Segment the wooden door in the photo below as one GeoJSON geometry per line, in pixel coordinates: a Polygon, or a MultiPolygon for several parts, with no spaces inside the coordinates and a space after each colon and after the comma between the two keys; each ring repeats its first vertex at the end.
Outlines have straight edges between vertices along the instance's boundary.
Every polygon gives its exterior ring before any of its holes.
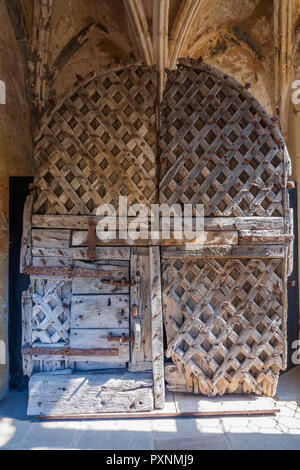
{"type": "Polygon", "coordinates": [[[156,71],[143,65],[116,66],[99,73],[91,74],[64,96],[59,105],[45,116],[36,135],[36,171],[35,182],[25,208],[21,269],[32,277],[30,290],[23,297],[23,338],[24,370],[30,376],[36,372],[63,369],[128,368],[133,372],[148,371],[152,373],[155,405],[162,408],[164,401],[162,302],[167,342],[166,355],[172,362],[165,367],[169,389],[214,395],[240,391],[274,395],[280,369],[286,366],[286,282],[291,269],[292,221],[287,192],[290,163],[284,143],[276,125],[248,92],[233,80],[205,65],[182,60],[177,70],[169,74],[159,119],[155,119],[156,71]],[[91,223],[97,224],[96,208],[103,203],[110,204],[118,210],[119,195],[128,196],[128,205],[139,202],[149,206],[157,201],[170,204],[203,204],[205,212],[205,235],[202,242],[187,246],[184,241],[124,243],[116,238],[107,247],[90,231],[91,223]],[[160,121],[159,143],[155,124],[160,121]]]}
{"type": "Polygon", "coordinates": [[[170,389],[201,393],[211,396],[239,391],[270,395],[275,394],[279,373],[286,365],[286,282],[292,268],[292,227],[287,190],[290,173],[290,161],[282,138],[275,123],[244,88],[228,77],[205,65],[199,65],[190,61],[181,61],[180,67],[169,75],[162,107],[160,201],[169,204],[203,204],[205,213],[205,230],[218,231],[219,239],[217,246],[164,247],[162,251],[162,271],[164,318],[167,337],[167,356],[174,362],[166,366],[166,379],[170,389]],[[234,244],[228,245],[228,231],[235,232],[234,244]]]}
{"type": "Polygon", "coordinates": [[[36,171],[32,194],[28,199],[25,210],[23,245],[21,260],[21,271],[31,275],[31,287],[23,298],[24,324],[23,350],[25,371],[30,377],[34,372],[62,369],[84,370],[108,368],[129,368],[133,371],[152,371],[151,313],[149,291],[145,286],[150,279],[149,253],[134,250],[118,240],[111,244],[118,247],[96,247],[96,235],[92,233],[93,247],[89,238],[89,223],[97,224],[96,210],[100,204],[109,204],[115,208],[118,216],[119,196],[128,196],[128,206],[139,202],[148,206],[157,200],[155,108],[156,72],[148,67],[132,63],[129,67],[115,66],[94,74],[90,74],[63,97],[58,105],[45,116],[36,135],[35,164],[36,171]],[[146,275],[140,280],[138,265],[146,275]],[[137,312],[134,318],[131,313],[134,308],[137,312]]]}

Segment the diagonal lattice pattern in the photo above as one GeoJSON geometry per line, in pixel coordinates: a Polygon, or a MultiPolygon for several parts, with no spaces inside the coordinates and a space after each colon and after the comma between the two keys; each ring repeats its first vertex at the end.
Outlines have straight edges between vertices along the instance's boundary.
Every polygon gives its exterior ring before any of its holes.
{"type": "Polygon", "coordinates": [[[71,295],[71,282],[42,280],[35,280],[32,286],[32,298],[33,302],[32,315],[32,344],[37,346],[37,343],[47,344],[68,343],[69,339],[70,323],[71,295]]]}
{"type": "Polygon", "coordinates": [[[38,193],[34,208],[35,214],[94,214],[98,205],[105,203],[118,207],[120,195],[128,197],[128,204],[141,203],[148,205],[155,201],[156,189],[155,124],[154,104],[156,77],[154,70],[145,66],[137,67],[133,66],[91,79],[74,91],[52,115],[51,119],[44,128],[36,149],[36,175],[35,182],[38,189],[38,193]]]}
{"type": "Polygon", "coordinates": [[[162,105],[160,202],[172,204],[179,203],[204,204],[206,216],[283,216],[284,161],[283,142],[274,136],[275,124],[269,125],[269,118],[263,117],[263,113],[258,111],[256,103],[241,86],[233,86],[229,78],[203,65],[195,68],[180,66],[177,70],[170,72],[162,105]]]}
{"type": "Polygon", "coordinates": [[[167,355],[173,359],[188,377],[187,382],[195,393],[199,392],[212,396],[240,390],[262,394],[271,395],[275,393],[279,371],[282,367],[282,357],[285,341],[282,329],[282,282],[281,278],[282,260],[274,259],[217,260],[213,259],[178,259],[165,261],[163,265],[163,291],[165,323],[168,341],[167,355]]]}

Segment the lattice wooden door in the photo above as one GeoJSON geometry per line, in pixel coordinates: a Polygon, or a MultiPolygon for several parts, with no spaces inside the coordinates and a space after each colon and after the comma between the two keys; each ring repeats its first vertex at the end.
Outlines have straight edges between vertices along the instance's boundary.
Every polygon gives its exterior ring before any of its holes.
{"type": "Polygon", "coordinates": [[[37,136],[35,183],[37,187],[37,198],[34,205],[34,214],[59,214],[64,215],[95,214],[98,206],[104,203],[111,204],[118,209],[120,195],[127,196],[129,205],[139,202],[147,206],[156,200],[156,193],[155,120],[154,102],[156,83],[156,73],[149,67],[132,65],[131,67],[115,67],[89,77],[71,92],[46,120],[37,136]]]}
{"type": "Polygon", "coordinates": [[[181,61],[180,67],[169,75],[162,108],[160,201],[167,204],[184,203],[204,204],[206,230],[218,231],[222,246],[199,246],[195,248],[164,248],[162,253],[163,263],[163,290],[164,316],[168,342],[167,355],[175,364],[166,367],[169,388],[214,396],[228,392],[242,391],[274,395],[280,369],[285,368],[286,330],[286,281],[291,268],[289,257],[291,239],[291,217],[287,192],[290,163],[283,141],[274,123],[249,93],[233,80],[205,65],[198,65],[190,61],[181,61]],[[225,235],[228,230],[236,232],[234,245],[228,246],[225,235]]]}
{"type": "Polygon", "coordinates": [[[158,201],[170,204],[203,204],[205,213],[204,245],[185,246],[184,242],[168,244],[165,240],[161,249],[163,309],[167,341],[167,356],[174,362],[165,366],[168,388],[212,395],[241,391],[274,395],[280,369],[285,368],[286,328],[286,283],[292,264],[291,255],[292,225],[287,192],[290,163],[283,140],[275,124],[247,91],[233,80],[206,66],[183,60],[176,71],[170,72],[161,109],[160,154],[156,155],[157,141],[155,105],[156,71],[143,65],[118,66],[90,75],[76,86],[45,117],[36,138],[36,174],[33,192],[26,205],[21,265],[22,271],[31,275],[31,288],[23,297],[23,336],[24,370],[29,375],[35,372],[62,369],[90,369],[96,367],[128,367],[134,372],[152,370],[154,380],[141,381],[147,389],[151,383],[151,398],[140,404],[145,409],[153,406],[153,396],[157,407],[163,407],[163,367],[160,286],[159,248],[145,242],[147,249],[125,246],[104,247],[90,229],[96,219],[96,208],[104,202],[118,208],[120,195],[128,197],[128,204],[143,203],[148,207],[158,201]],[[100,320],[98,314],[101,309],[105,310],[100,320]],[[133,276],[140,284],[131,284],[133,276]]]}
{"type": "Polygon", "coordinates": [[[148,206],[157,200],[155,111],[156,73],[152,68],[133,63],[127,66],[114,66],[89,75],[78,83],[61,99],[59,104],[45,115],[36,136],[35,163],[36,170],[33,193],[28,199],[25,209],[23,244],[21,266],[23,272],[31,274],[31,285],[23,300],[24,322],[23,348],[25,373],[30,376],[34,372],[72,368],[76,370],[118,367],[127,367],[130,361],[132,370],[152,370],[150,329],[140,332],[138,322],[149,324],[152,318],[130,320],[131,300],[135,291],[131,284],[133,259],[129,247],[109,248],[92,248],[93,256],[89,255],[88,229],[91,219],[95,224],[97,207],[104,203],[112,205],[118,214],[119,196],[128,196],[128,206],[138,202],[148,206]],[[86,235],[86,242],[77,239],[86,235]]]}

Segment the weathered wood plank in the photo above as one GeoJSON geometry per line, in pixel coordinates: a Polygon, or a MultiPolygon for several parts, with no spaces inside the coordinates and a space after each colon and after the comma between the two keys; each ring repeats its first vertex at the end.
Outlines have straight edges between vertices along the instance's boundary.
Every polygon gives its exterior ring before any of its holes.
{"type": "Polygon", "coordinates": [[[242,258],[247,258],[251,257],[260,258],[284,258],[284,248],[280,245],[270,245],[266,246],[256,245],[243,245],[239,246],[198,247],[193,248],[193,247],[180,248],[174,247],[166,247],[162,248],[162,258],[165,259],[171,258],[190,257],[221,258],[225,257],[242,258]]]}
{"type": "MultiPolygon", "coordinates": [[[[72,286],[74,295],[81,294],[102,294],[106,293],[117,294],[129,294],[129,287],[116,286],[112,286],[103,282],[102,279],[89,279],[77,278],[73,280],[72,286]]],[[[79,261],[74,262],[74,268],[79,268],[95,270],[100,269],[109,273],[108,278],[112,272],[113,278],[117,281],[124,279],[129,280],[129,267],[128,263],[124,264],[120,263],[116,265],[98,262],[92,264],[79,261]]]]}
{"type": "Polygon", "coordinates": [[[165,391],[164,368],[163,334],[162,302],[161,285],[160,255],[160,251],[158,247],[149,247],[150,267],[150,275],[151,297],[152,332],[152,357],[153,367],[154,389],[155,408],[163,409],[165,404],[165,391]]]}
{"type": "Polygon", "coordinates": [[[31,248],[32,242],[31,238],[32,222],[32,218],[33,196],[29,195],[26,199],[24,208],[23,217],[23,229],[21,245],[20,260],[20,272],[23,273],[24,266],[30,265],[31,261],[31,248]]]}
{"type": "Polygon", "coordinates": [[[268,244],[277,245],[281,245],[287,241],[288,241],[289,235],[283,233],[283,231],[266,230],[256,231],[252,231],[244,230],[239,232],[239,243],[242,245],[250,243],[253,244],[261,244],[265,245],[268,244]]]}
{"type": "MultiPolygon", "coordinates": [[[[247,230],[279,230],[283,229],[283,217],[204,217],[204,227],[206,231],[217,231],[222,230],[226,231],[247,230]]],[[[69,216],[58,215],[54,216],[50,215],[33,215],[32,220],[32,224],[34,228],[69,229],[79,231],[88,229],[88,222],[91,216],[79,216],[67,215],[69,216]]],[[[96,225],[100,218],[100,217],[96,216],[92,217],[96,225]]],[[[148,226],[148,219],[144,218],[142,222],[148,226]]],[[[130,223],[132,218],[128,217],[128,225],[130,231],[130,223]]],[[[171,227],[173,227],[173,222],[177,217],[171,217],[172,222],[171,227]]],[[[160,217],[160,228],[163,220],[160,217]]]]}
{"type": "Polygon", "coordinates": [[[70,244],[70,238],[71,232],[68,230],[60,230],[32,229],[32,247],[59,248],[69,248],[70,244]]]}
{"type": "Polygon", "coordinates": [[[123,334],[127,337],[129,336],[129,330],[125,328],[121,329],[71,329],[70,336],[70,348],[73,349],[119,349],[119,356],[115,357],[108,357],[107,360],[109,362],[116,362],[120,363],[129,361],[129,344],[120,344],[120,341],[112,342],[108,341],[108,335],[111,334],[114,336],[121,338],[123,334]]]}
{"type": "Polygon", "coordinates": [[[143,349],[141,349],[142,344],[141,341],[141,314],[140,297],[141,293],[140,290],[141,286],[140,283],[141,281],[140,274],[138,271],[138,265],[137,248],[132,248],[131,252],[130,273],[130,278],[133,279],[134,278],[136,282],[130,289],[130,300],[131,310],[135,307],[137,308],[137,318],[131,318],[130,327],[131,332],[135,337],[135,341],[130,345],[131,351],[131,356],[129,365],[129,369],[132,373],[136,371],[137,364],[141,356],[143,357],[143,349]]]}
{"type": "Polygon", "coordinates": [[[132,346],[132,350],[130,368],[131,371],[145,370],[144,367],[149,371],[149,362],[152,363],[152,345],[151,322],[151,307],[150,284],[149,250],[148,248],[147,248],[136,247],[132,249],[131,264],[130,262],[131,272],[131,278],[136,280],[136,285],[130,288],[131,300],[131,306],[138,306],[138,318],[135,319],[131,318],[131,326],[135,335],[139,335],[136,339],[140,336],[140,347],[136,349],[137,340],[132,346]]]}
{"type": "MultiPolygon", "coordinates": [[[[125,239],[120,239],[117,233],[117,238],[111,231],[111,236],[106,242],[97,238],[97,245],[99,246],[103,245],[112,246],[124,245],[135,246],[163,246],[167,245],[182,246],[187,244],[194,245],[238,245],[238,231],[211,231],[209,232],[203,232],[198,235],[193,240],[189,240],[180,233],[175,232],[171,233],[171,238],[167,232],[160,232],[160,239],[156,240],[151,238],[134,240],[129,238],[125,239]],[[174,238],[178,236],[178,239],[174,238]]],[[[88,232],[84,231],[74,231],[72,234],[72,246],[88,246],[88,232]]]]}
{"type": "MultiPolygon", "coordinates": [[[[130,247],[97,247],[96,252],[97,260],[103,261],[107,260],[111,261],[116,260],[130,260],[130,247]]],[[[79,260],[86,261],[88,260],[87,253],[87,248],[81,247],[83,248],[72,248],[73,258],[75,260],[79,260]]]]}
{"type": "MultiPolygon", "coordinates": [[[[22,293],[22,347],[26,345],[30,345],[32,341],[32,297],[30,292],[27,291],[22,293]]],[[[23,355],[22,359],[23,365],[23,372],[25,376],[31,377],[33,370],[33,363],[32,359],[30,355],[23,355]]]]}
{"type": "Polygon", "coordinates": [[[224,231],[233,230],[251,230],[283,230],[284,226],[284,217],[220,217],[210,218],[206,217],[204,220],[204,224],[205,230],[226,230],[224,231]]]}
{"type": "Polygon", "coordinates": [[[35,267],[63,267],[72,266],[73,262],[73,258],[61,257],[45,257],[33,256],[32,261],[32,266],[35,267]]]}
{"type": "MultiPolygon", "coordinates": [[[[75,260],[88,261],[87,251],[87,247],[77,248],[64,248],[60,249],[56,248],[49,248],[45,247],[41,248],[33,247],[32,250],[32,255],[35,257],[43,257],[50,258],[48,257],[61,258],[72,258],[75,260]]],[[[97,247],[96,252],[97,260],[101,261],[108,260],[112,261],[113,260],[130,260],[130,247],[97,247]]]]}
{"type": "Polygon", "coordinates": [[[71,328],[129,328],[129,295],[73,295],[71,309],[71,328]]]}
{"type": "Polygon", "coordinates": [[[167,363],[165,366],[164,371],[165,369],[165,374],[166,386],[169,391],[183,393],[187,393],[188,391],[184,374],[180,372],[176,364],[172,363],[167,363]]]}
{"type": "Polygon", "coordinates": [[[27,414],[30,416],[55,415],[59,416],[73,414],[78,416],[84,414],[124,412],[149,411],[153,409],[153,382],[151,374],[138,374],[122,373],[118,372],[117,375],[111,374],[96,373],[52,374],[34,374],[30,380],[29,387],[29,398],[27,414]]]}
{"type": "Polygon", "coordinates": [[[126,364],[118,363],[111,363],[107,364],[106,362],[91,361],[81,360],[79,361],[76,357],[76,361],[74,364],[74,371],[103,371],[105,370],[106,372],[111,369],[120,369],[123,371],[127,371],[126,364]]]}
{"type": "Polygon", "coordinates": [[[42,347],[44,348],[36,347],[22,348],[22,355],[28,355],[33,356],[37,358],[41,356],[55,357],[57,361],[57,357],[86,357],[93,356],[98,358],[114,356],[119,356],[119,351],[117,348],[95,349],[84,349],[56,348],[50,348],[42,347]]]}

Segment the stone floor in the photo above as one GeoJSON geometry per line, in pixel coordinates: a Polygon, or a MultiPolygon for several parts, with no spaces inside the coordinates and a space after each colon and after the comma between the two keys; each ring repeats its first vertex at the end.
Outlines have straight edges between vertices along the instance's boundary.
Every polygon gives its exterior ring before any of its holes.
{"type": "MultiPolygon", "coordinates": [[[[0,405],[0,449],[94,449],[117,450],[180,450],[249,449],[284,450],[300,449],[300,367],[281,376],[276,401],[265,399],[266,407],[275,406],[280,409],[280,413],[274,416],[267,417],[205,418],[141,419],[81,421],[38,422],[26,416],[27,395],[23,393],[11,393],[0,405]]],[[[169,393],[167,397],[167,408],[190,411],[202,409],[206,406],[220,408],[220,400],[208,400],[206,405],[203,398],[169,393]]],[[[223,406],[232,406],[240,408],[251,402],[252,406],[262,405],[261,399],[249,397],[226,398],[223,406]]]]}

